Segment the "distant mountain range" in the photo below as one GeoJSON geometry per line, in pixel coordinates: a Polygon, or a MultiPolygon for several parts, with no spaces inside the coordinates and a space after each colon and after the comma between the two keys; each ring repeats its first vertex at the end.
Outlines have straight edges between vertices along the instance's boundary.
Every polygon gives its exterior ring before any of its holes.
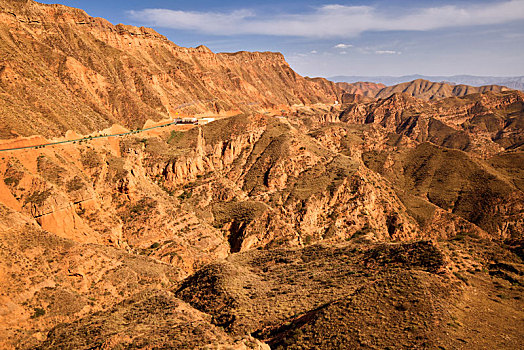
{"type": "MultiPolygon", "coordinates": [[[[457,97],[475,93],[483,93],[488,91],[497,92],[507,91],[511,89],[501,85],[494,85],[473,86],[462,84],[453,84],[441,82],[437,82],[421,79],[417,79],[412,81],[388,86],[379,83],[365,82],[359,82],[353,83],[341,82],[335,83],[348,94],[342,97],[342,102],[355,102],[355,95],[360,95],[369,98],[387,99],[394,94],[400,93],[407,94],[413,97],[428,101],[440,99],[454,96],[457,97]]],[[[361,98],[357,98],[357,101],[361,102],[365,101],[361,98]]]]}
{"type": "Polygon", "coordinates": [[[500,85],[519,90],[524,91],[524,76],[508,77],[479,76],[465,75],[443,76],[428,76],[415,74],[396,77],[394,76],[334,76],[327,79],[336,82],[345,82],[349,83],[360,82],[367,82],[380,83],[389,86],[420,79],[436,82],[443,82],[457,84],[462,84],[474,86],[493,85],[500,85]]]}

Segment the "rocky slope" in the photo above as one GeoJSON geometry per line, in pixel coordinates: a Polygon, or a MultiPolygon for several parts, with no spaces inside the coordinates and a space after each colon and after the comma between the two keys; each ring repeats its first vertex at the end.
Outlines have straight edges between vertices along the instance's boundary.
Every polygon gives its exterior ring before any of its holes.
{"type": "MultiPolygon", "coordinates": [[[[509,349],[522,347],[520,296],[522,289],[510,281],[522,272],[521,260],[497,246],[470,239],[436,245],[428,242],[404,244],[356,245],[316,245],[300,249],[254,250],[236,255],[206,267],[173,288],[173,296],[155,295],[146,301],[128,300],[108,312],[88,316],[74,323],[60,325],[51,331],[40,349],[69,348],[79,346],[97,347],[112,344],[144,348],[144,341],[137,336],[132,342],[114,337],[115,332],[126,319],[125,333],[138,322],[143,325],[156,320],[156,312],[167,316],[158,329],[154,344],[163,344],[173,331],[164,326],[182,306],[190,305],[211,317],[212,327],[194,334],[209,340],[211,331],[218,329],[234,337],[245,337],[249,334],[276,349],[395,348],[403,349],[416,348],[502,348],[509,349]],[[496,259],[497,263],[489,264],[489,259],[496,259]]],[[[174,327],[186,333],[198,321],[174,327]]],[[[190,347],[194,338],[190,336],[182,347],[190,347]]],[[[216,339],[213,348],[220,348],[216,339]]]]}
{"type": "Polygon", "coordinates": [[[340,82],[336,84],[347,93],[350,94],[360,95],[368,97],[375,97],[377,93],[386,87],[386,85],[367,82],[363,82],[349,83],[340,82]]]}
{"type": "MultiPolygon", "coordinates": [[[[430,103],[402,94],[397,94],[387,99],[368,103],[351,103],[339,116],[347,125],[334,125],[321,127],[313,134],[315,138],[334,151],[348,153],[359,152],[366,166],[386,177],[393,186],[410,213],[423,225],[428,221],[436,223],[426,215],[433,212],[431,204],[452,213],[494,235],[504,239],[511,239],[523,232],[522,183],[522,143],[524,112],[523,96],[521,92],[512,91],[499,94],[490,92],[470,95],[460,98],[450,98],[430,103]]],[[[441,223],[453,222],[464,230],[458,222],[448,218],[436,220],[441,223]]]]}
{"type": "Polygon", "coordinates": [[[38,134],[46,136],[63,135],[68,129],[86,133],[103,129],[115,123],[134,128],[142,127],[147,118],[156,120],[182,113],[224,113],[246,110],[279,109],[284,106],[339,100],[340,90],[335,84],[322,79],[306,79],[293,72],[280,53],[260,52],[244,52],[215,54],[205,47],[189,48],[179,47],[151,29],[111,24],[103,19],[91,17],[81,10],[58,5],[44,5],[33,1],[1,0],[0,5],[0,111],[1,117],[0,138],[38,134]]]}
{"type": "Polygon", "coordinates": [[[0,348],[20,347],[25,348],[35,345],[45,338],[49,328],[61,322],[71,321],[83,315],[109,307],[115,302],[128,297],[133,293],[151,288],[156,288],[176,282],[181,276],[177,269],[157,261],[129,253],[123,250],[100,245],[87,244],[59,237],[43,230],[35,221],[0,204],[0,280],[1,284],[0,329],[0,348]]]}
{"type": "Polygon", "coordinates": [[[489,92],[481,94],[471,94],[461,98],[453,97],[429,103],[405,94],[395,94],[386,99],[365,103],[352,103],[347,105],[344,111],[340,116],[340,120],[351,123],[377,124],[385,128],[389,132],[405,135],[419,142],[429,141],[437,145],[471,152],[483,157],[488,157],[505,150],[514,150],[519,149],[523,146],[524,114],[524,93],[515,90],[498,93],[489,92]]]}
{"type": "Polygon", "coordinates": [[[487,92],[427,101],[400,92],[380,100],[346,92],[326,80],[303,78],[294,73],[279,54],[263,53],[214,54],[205,48],[182,49],[151,30],[111,24],[71,8],[28,1],[0,0],[1,47],[6,58],[0,73],[2,138],[30,134],[34,136],[0,141],[2,147],[44,143],[68,129],[84,132],[111,133],[128,130],[121,126],[100,130],[114,122],[140,128],[145,119],[159,119],[174,115],[184,107],[186,112],[212,112],[223,117],[204,126],[178,125],[128,135],[0,153],[0,348],[40,349],[145,348],[267,349],[272,348],[418,348],[509,349],[522,348],[524,208],[523,93],[514,91],[487,92]]]}
{"type": "Polygon", "coordinates": [[[435,100],[454,96],[459,97],[476,93],[481,93],[489,91],[500,92],[511,90],[505,86],[493,85],[489,85],[477,87],[460,84],[456,85],[445,83],[434,82],[422,79],[417,79],[412,81],[390,86],[366,82],[348,83],[337,83],[341,88],[351,94],[362,95],[366,97],[371,97],[379,99],[386,99],[395,94],[403,93],[426,101],[435,100]]]}
{"type": "MultiPolygon", "coordinates": [[[[366,247],[373,242],[411,241],[422,239],[455,239],[464,237],[519,242],[522,238],[522,194],[516,173],[522,174],[522,167],[507,167],[503,156],[484,161],[414,140],[396,141],[381,126],[325,122],[334,111],[302,108],[289,118],[249,115],[227,118],[187,131],[166,131],[159,135],[129,136],[117,142],[102,139],[84,143],[3,154],[0,161],[2,201],[9,215],[2,230],[5,272],[22,263],[12,258],[19,256],[29,269],[4,275],[10,285],[28,288],[28,292],[20,295],[20,289],[4,289],[3,294],[11,307],[4,311],[5,319],[16,320],[17,327],[7,321],[4,344],[34,344],[45,338],[44,348],[59,348],[65,344],[143,344],[156,339],[152,330],[141,338],[132,337],[134,326],[148,329],[158,322],[155,303],[148,303],[140,296],[110,310],[110,306],[138,291],[131,282],[141,283],[143,291],[172,287],[204,266],[236,253],[252,251],[256,248],[270,252],[278,249],[309,246],[319,242],[330,245],[348,241],[366,247]],[[129,312],[134,315],[124,338],[118,338],[103,329],[110,328],[129,312]],[[133,269],[133,258],[169,272],[148,272],[147,283],[133,269]],[[87,339],[82,331],[58,328],[46,336],[46,331],[58,323],[69,321],[99,336],[87,339]],[[97,258],[126,276],[123,285],[109,286],[113,272],[98,268],[97,258]],[[61,315],[62,309],[71,294],[89,305],[61,315]],[[31,247],[48,245],[49,240],[63,242],[65,256],[48,249],[40,250],[31,247]],[[46,274],[41,269],[50,269],[53,283],[27,276],[46,274]],[[76,256],[76,249],[85,250],[80,260],[71,265],[69,255],[76,256]],[[33,232],[47,231],[45,238],[35,243],[33,232]],[[455,179],[465,168],[472,174],[460,182],[455,179]],[[14,232],[6,222],[21,221],[14,232]],[[71,285],[62,278],[79,279],[79,285],[71,285]],[[478,189],[481,184],[491,191],[489,196],[478,189]],[[95,319],[88,313],[106,310],[95,319]],[[22,243],[12,244],[13,233],[22,243]],[[140,311],[128,311],[134,304],[140,311]],[[131,270],[120,271],[128,263],[131,270]],[[48,261],[49,266],[33,259],[48,261]]],[[[250,333],[271,325],[222,332],[211,325],[224,327],[210,310],[192,306],[215,317],[206,322],[194,311],[197,332],[206,332],[206,342],[234,344],[230,332],[247,337],[241,346],[263,346],[248,337],[250,333]]],[[[176,311],[167,317],[165,340],[171,337],[166,329],[182,327],[181,314],[176,311]]],[[[160,302],[184,309],[189,307],[171,295],[159,294],[160,302]]],[[[322,302],[317,296],[299,312],[313,311],[322,302]]],[[[276,330],[259,337],[277,345],[281,336],[273,339],[276,330]]],[[[287,318],[279,316],[270,327],[276,327],[287,318]]],[[[178,344],[176,338],[164,344],[178,344]]],[[[189,281],[186,285],[201,288],[189,281]]]]}

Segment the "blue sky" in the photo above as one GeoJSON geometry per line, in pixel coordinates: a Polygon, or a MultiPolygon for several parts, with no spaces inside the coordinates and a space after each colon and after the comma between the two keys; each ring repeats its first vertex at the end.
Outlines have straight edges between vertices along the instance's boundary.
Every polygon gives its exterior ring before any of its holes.
{"type": "Polygon", "coordinates": [[[290,64],[300,74],[312,76],[359,75],[405,75],[409,74],[444,75],[463,74],[509,76],[524,75],[524,0],[425,0],[339,1],[301,0],[280,1],[224,0],[220,1],[200,0],[101,1],[97,0],[59,0],[40,2],[61,4],[84,9],[92,16],[103,17],[113,22],[151,27],[181,46],[196,46],[204,44],[216,52],[245,50],[254,51],[278,51],[283,53],[290,64]]]}

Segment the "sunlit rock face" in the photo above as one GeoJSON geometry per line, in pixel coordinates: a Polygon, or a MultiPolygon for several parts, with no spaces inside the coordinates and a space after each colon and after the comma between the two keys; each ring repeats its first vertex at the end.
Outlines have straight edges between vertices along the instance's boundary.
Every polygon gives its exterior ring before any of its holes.
{"type": "Polygon", "coordinates": [[[369,83],[335,84],[323,79],[304,78],[294,73],[279,53],[251,53],[215,54],[205,47],[181,48],[150,29],[111,24],[66,6],[0,0],[0,151],[0,218],[0,348],[38,349],[89,348],[261,349],[278,348],[432,348],[519,349],[522,345],[522,311],[524,206],[523,93],[498,87],[475,88],[419,81],[391,88],[369,83]],[[211,123],[174,125],[173,118],[210,116],[211,123]]]}

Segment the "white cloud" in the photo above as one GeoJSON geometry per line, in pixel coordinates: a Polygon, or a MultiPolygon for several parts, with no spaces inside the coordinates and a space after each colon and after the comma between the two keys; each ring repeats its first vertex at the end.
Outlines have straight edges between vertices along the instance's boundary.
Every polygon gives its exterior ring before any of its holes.
{"type": "Polygon", "coordinates": [[[325,5],[317,8],[312,12],[304,14],[282,14],[270,17],[260,15],[250,10],[239,10],[227,13],[182,11],[163,9],[148,9],[127,12],[132,18],[147,25],[194,31],[210,34],[223,35],[256,34],[260,35],[291,36],[319,38],[342,38],[353,37],[367,31],[424,31],[442,28],[500,24],[507,23],[511,21],[524,19],[524,0],[507,0],[490,4],[476,5],[448,5],[437,7],[422,8],[402,15],[394,15],[383,12],[377,7],[365,6],[325,5]]]}
{"type": "Polygon", "coordinates": [[[345,49],[353,47],[353,46],[354,45],[341,43],[336,45],[335,44],[334,48],[341,49],[345,49]]]}
{"type": "Polygon", "coordinates": [[[401,52],[392,50],[376,50],[375,53],[378,54],[401,54],[401,52]]]}
{"type": "Polygon", "coordinates": [[[162,27],[178,29],[191,30],[212,34],[236,34],[244,32],[234,24],[236,23],[242,26],[248,23],[249,19],[257,17],[252,11],[243,9],[234,11],[230,13],[198,12],[169,10],[167,9],[146,9],[138,11],[129,11],[128,14],[135,19],[148,24],[162,27]]]}
{"type": "Polygon", "coordinates": [[[313,50],[309,52],[312,54],[316,54],[319,52],[317,50],[313,50]]]}

